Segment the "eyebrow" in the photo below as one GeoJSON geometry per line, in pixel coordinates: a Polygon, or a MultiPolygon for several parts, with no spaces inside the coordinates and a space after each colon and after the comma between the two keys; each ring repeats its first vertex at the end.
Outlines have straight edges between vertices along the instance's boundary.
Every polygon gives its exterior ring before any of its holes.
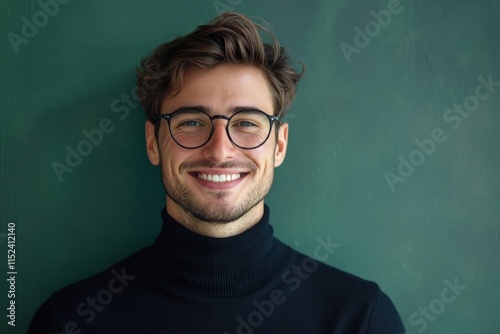
{"type": "MultiPolygon", "coordinates": [[[[183,106],[174,110],[174,111],[171,112],[175,112],[176,110],[185,109],[198,109],[203,111],[210,115],[214,114],[214,112],[213,108],[207,106],[199,105],[189,105],[187,106],[183,106]]],[[[232,106],[227,110],[229,110],[229,114],[233,114],[240,111],[245,110],[256,110],[264,112],[263,110],[254,106],[232,106]]]]}

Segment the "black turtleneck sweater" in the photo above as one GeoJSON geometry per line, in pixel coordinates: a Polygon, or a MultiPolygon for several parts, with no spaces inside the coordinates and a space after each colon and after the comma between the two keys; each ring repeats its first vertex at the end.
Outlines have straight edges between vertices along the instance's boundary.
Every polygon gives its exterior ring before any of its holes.
{"type": "MultiPolygon", "coordinates": [[[[212,238],[199,235],[187,229],[175,221],[163,210],[163,227],[155,243],[101,273],[57,291],[39,308],[30,325],[29,333],[57,334],[98,333],[236,334],[267,333],[279,334],[374,333],[400,334],[405,331],[399,316],[390,300],[375,283],[364,280],[324,264],[292,249],[275,238],[269,220],[269,210],[266,205],[264,215],[260,222],[242,234],[226,238],[212,238]]],[[[323,259],[333,252],[335,245],[324,239],[314,253],[323,259]]]]}

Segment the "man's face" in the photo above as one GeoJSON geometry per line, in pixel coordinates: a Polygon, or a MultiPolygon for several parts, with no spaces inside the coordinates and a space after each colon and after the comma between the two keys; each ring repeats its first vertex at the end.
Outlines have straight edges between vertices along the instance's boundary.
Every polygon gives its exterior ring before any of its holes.
{"type": "MultiPolygon", "coordinates": [[[[167,194],[167,211],[175,219],[179,221],[188,219],[209,222],[225,223],[248,217],[259,219],[263,211],[263,200],[269,191],[272,184],[274,169],[283,162],[286,152],[288,125],[282,123],[277,139],[275,135],[275,124],[267,141],[260,147],[248,150],[239,148],[232,143],[226,133],[227,119],[214,119],[214,134],[207,144],[197,149],[187,149],[176,144],[169,133],[167,121],[162,119],[158,135],[158,142],[154,135],[154,127],[149,120],[146,124],[146,135],[149,160],[156,165],[161,164],[163,180],[167,194]]],[[[193,107],[201,108],[209,114],[230,116],[239,108],[259,109],[273,116],[273,103],[272,94],[263,73],[254,67],[242,65],[220,65],[210,70],[187,70],[179,95],[165,97],[161,107],[161,114],[167,114],[182,108],[193,107]]]]}

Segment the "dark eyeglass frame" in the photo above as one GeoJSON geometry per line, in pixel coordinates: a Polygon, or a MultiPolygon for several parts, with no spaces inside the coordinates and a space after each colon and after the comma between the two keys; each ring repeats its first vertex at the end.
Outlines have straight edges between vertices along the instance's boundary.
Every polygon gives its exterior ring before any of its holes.
{"type": "Polygon", "coordinates": [[[161,119],[166,119],[168,123],[169,132],[173,140],[180,146],[187,149],[196,149],[201,147],[207,144],[210,140],[212,138],[215,126],[213,120],[218,119],[224,119],[228,121],[225,127],[227,135],[232,144],[239,148],[247,150],[255,149],[261,146],[268,140],[273,127],[274,123],[277,123],[276,132],[284,121],[278,116],[271,116],[263,111],[256,109],[245,109],[239,110],[230,116],[222,115],[210,115],[204,111],[198,108],[182,108],[168,114],[161,114],[154,118],[153,122],[155,125],[156,131],[155,129],[157,135],[159,129],[158,124],[161,119]],[[207,115],[210,120],[211,124],[211,128],[210,133],[206,141],[200,145],[194,147],[190,147],[180,144],[172,133],[170,124],[171,120],[175,115],[185,111],[197,111],[207,115]],[[229,130],[229,125],[231,120],[234,116],[244,112],[250,112],[248,111],[260,113],[266,116],[270,123],[269,131],[266,137],[261,144],[253,147],[243,147],[235,143],[231,137],[229,130]]]}

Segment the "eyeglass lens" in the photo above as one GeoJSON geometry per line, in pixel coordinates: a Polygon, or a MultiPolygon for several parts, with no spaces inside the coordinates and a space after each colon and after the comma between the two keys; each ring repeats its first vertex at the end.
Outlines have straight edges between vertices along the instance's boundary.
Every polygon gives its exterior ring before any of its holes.
{"type": "MultiPolygon", "coordinates": [[[[228,135],[235,145],[244,148],[253,148],[259,146],[264,143],[269,135],[271,126],[271,121],[265,113],[257,110],[243,110],[232,115],[229,120],[227,126],[228,135]]],[[[176,142],[182,146],[189,148],[193,148],[198,147],[204,144],[209,140],[212,130],[212,121],[209,115],[199,110],[191,109],[186,109],[173,113],[170,119],[170,131],[176,142]]]]}

